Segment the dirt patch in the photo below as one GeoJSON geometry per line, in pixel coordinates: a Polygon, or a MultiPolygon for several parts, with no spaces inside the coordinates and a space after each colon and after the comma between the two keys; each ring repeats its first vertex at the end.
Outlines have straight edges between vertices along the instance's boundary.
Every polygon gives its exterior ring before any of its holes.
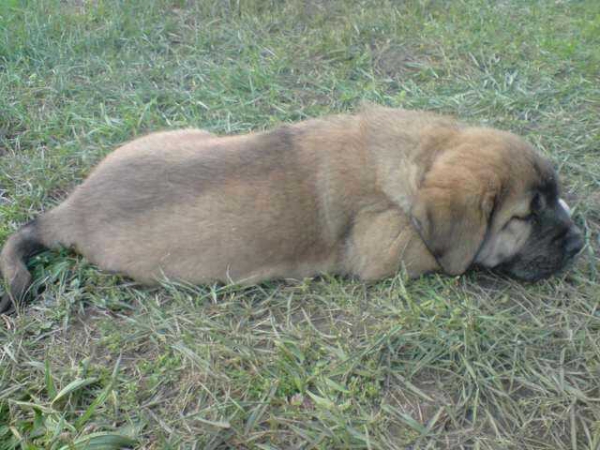
{"type": "Polygon", "coordinates": [[[95,7],[97,3],[97,0],[63,0],[63,8],[65,12],[73,14],[80,15],[86,14],[89,9],[95,7]]]}
{"type": "MultiPolygon", "coordinates": [[[[414,428],[418,426],[433,429],[445,429],[449,420],[446,408],[455,405],[449,394],[439,387],[435,380],[407,380],[395,375],[394,379],[382,403],[382,409],[388,418],[387,432],[395,441],[404,443],[407,448],[421,448],[415,440],[419,434],[414,428]]],[[[454,448],[449,442],[447,447],[443,445],[439,448],[454,448]]]]}
{"type": "MultiPolygon", "coordinates": [[[[438,387],[435,380],[422,380],[409,382],[400,377],[394,377],[396,378],[387,395],[384,402],[392,406],[399,411],[404,414],[411,417],[421,425],[426,426],[435,416],[441,407],[453,405],[453,401],[448,393],[438,387]]],[[[438,423],[442,418],[437,419],[438,423]]]]}
{"type": "Polygon", "coordinates": [[[46,194],[47,198],[51,200],[50,204],[59,203],[66,199],[69,194],[73,191],[77,184],[74,182],[70,182],[56,186],[50,189],[46,194]]]}
{"type": "Polygon", "coordinates": [[[392,43],[390,40],[383,42],[375,42],[370,45],[375,70],[379,75],[394,78],[401,78],[406,75],[416,73],[433,64],[432,58],[423,52],[418,51],[407,44],[392,43]]]}

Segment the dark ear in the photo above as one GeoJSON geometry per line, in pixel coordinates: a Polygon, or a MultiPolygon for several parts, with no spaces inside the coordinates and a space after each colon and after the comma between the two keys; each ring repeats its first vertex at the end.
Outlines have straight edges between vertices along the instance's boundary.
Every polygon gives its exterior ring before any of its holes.
{"type": "Polygon", "coordinates": [[[486,234],[488,224],[495,202],[496,190],[491,179],[485,179],[463,168],[462,170],[449,172],[445,170],[440,173],[432,170],[424,181],[411,210],[413,223],[424,242],[446,274],[459,275],[466,271],[473,262],[486,234]]]}

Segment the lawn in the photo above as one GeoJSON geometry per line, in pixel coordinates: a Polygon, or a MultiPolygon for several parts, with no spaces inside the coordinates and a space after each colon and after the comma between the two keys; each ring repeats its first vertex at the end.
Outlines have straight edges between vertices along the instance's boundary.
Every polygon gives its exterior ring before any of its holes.
{"type": "Polygon", "coordinates": [[[168,1],[164,0],[1,0],[0,9],[0,244],[21,224],[59,202],[117,144],[150,131],[193,126],[224,134],[266,129],[281,123],[357,108],[363,101],[453,114],[470,123],[489,125],[521,134],[555,161],[576,221],[585,233],[586,247],[572,272],[537,284],[520,284],[482,272],[455,278],[433,275],[410,281],[399,275],[371,286],[337,276],[243,288],[232,286],[166,286],[160,289],[138,288],[128,280],[101,272],[71,252],[41,254],[33,263],[39,296],[16,315],[0,319],[0,449],[70,448],[319,449],[600,449],[600,279],[598,259],[600,224],[600,3],[596,0],[415,1],[267,0],[168,1]]]}

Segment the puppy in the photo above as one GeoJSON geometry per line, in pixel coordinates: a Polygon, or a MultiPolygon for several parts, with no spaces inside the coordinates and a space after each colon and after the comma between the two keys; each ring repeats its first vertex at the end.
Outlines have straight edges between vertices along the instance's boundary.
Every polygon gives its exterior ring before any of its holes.
{"type": "Polygon", "coordinates": [[[372,107],[355,114],[310,120],[271,131],[224,137],[197,130],[160,132],[136,139],[112,152],[62,204],[36,218],[8,239],[0,255],[0,265],[8,290],[0,305],[2,312],[24,297],[31,283],[26,259],[45,248],[71,247],[102,269],[121,273],[147,285],[167,279],[196,283],[257,283],[266,279],[307,277],[326,272],[354,276],[371,281],[391,276],[403,267],[411,278],[434,270],[457,276],[476,264],[497,269],[524,280],[538,280],[562,269],[583,247],[581,234],[572,221],[565,203],[560,200],[557,176],[550,163],[516,135],[501,131],[461,125],[453,119],[423,112],[372,107]]]}

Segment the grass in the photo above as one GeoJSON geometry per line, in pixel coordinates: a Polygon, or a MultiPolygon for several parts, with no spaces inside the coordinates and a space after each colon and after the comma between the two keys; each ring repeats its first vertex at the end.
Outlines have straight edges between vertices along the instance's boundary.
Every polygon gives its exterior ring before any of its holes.
{"type": "Polygon", "coordinates": [[[600,5],[596,0],[416,1],[351,0],[233,1],[4,0],[0,10],[0,243],[23,222],[60,201],[116,144],[154,129],[198,126],[219,133],[237,133],[353,108],[364,101],[451,113],[473,123],[483,123],[522,134],[557,163],[578,225],[585,231],[587,246],[573,271],[543,283],[522,285],[481,272],[457,278],[430,276],[408,282],[401,275],[369,286],[347,279],[327,278],[249,287],[173,286],[152,290],[133,287],[127,280],[99,272],[84,260],[69,253],[42,255],[33,262],[40,296],[19,314],[0,320],[0,449],[68,448],[325,449],[600,449],[600,291],[597,254],[600,223],[600,5]]]}

